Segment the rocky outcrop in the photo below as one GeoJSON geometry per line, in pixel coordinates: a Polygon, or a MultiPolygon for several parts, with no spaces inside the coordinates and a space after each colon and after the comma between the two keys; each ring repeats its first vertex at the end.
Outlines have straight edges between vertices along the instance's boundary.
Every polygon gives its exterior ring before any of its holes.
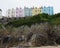
{"type": "MultiPolygon", "coordinates": [[[[60,25],[50,25],[50,24],[46,22],[44,23],[37,24],[37,23],[30,26],[25,25],[24,27],[24,25],[20,27],[16,28],[15,27],[11,28],[8,28],[6,29],[11,32],[9,33],[15,37],[13,39],[15,43],[18,42],[19,42],[19,44],[23,42],[24,43],[28,43],[32,45],[33,46],[42,46],[51,45],[55,45],[60,44],[60,25]]],[[[11,37],[7,37],[10,39],[11,37]]],[[[8,40],[10,41],[12,40],[8,40]]],[[[1,33],[2,33],[2,32],[1,31],[1,33]]],[[[6,33],[6,32],[5,31],[5,33],[6,33]]],[[[4,41],[5,41],[5,40],[4,39],[4,41]]]]}

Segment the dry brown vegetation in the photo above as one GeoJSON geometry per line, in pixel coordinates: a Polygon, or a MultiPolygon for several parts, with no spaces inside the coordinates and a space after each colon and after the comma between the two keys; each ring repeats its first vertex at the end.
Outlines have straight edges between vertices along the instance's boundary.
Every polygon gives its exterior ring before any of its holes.
{"type": "Polygon", "coordinates": [[[3,46],[4,45],[5,46],[9,45],[7,46],[16,46],[22,44],[22,45],[33,46],[42,46],[55,45],[59,45],[60,43],[60,25],[56,26],[57,25],[51,25],[47,23],[43,23],[37,24],[37,23],[33,25],[30,26],[32,27],[28,27],[26,24],[26,26],[22,26],[17,28],[13,27],[9,27],[11,26],[4,28],[6,29],[5,31],[2,27],[0,30],[0,39],[1,37],[0,42],[1,44],[0,45],[3,46]],[[10,38],[8,41],[7,37],[10,38]],[[3,41],[6,39],[7,39],[7,41],[3,41]],[[7,30],[7,31],[6,32],[6,30],[7,30]],[[2,40],[2,38],[3,38],[3,39],[2,40]]]}

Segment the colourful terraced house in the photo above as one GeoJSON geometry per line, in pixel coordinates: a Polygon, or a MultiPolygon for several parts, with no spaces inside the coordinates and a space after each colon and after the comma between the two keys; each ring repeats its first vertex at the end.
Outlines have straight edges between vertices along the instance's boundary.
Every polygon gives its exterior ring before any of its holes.
{"type": "Polygon", "coordinates": [[[54,14],[53,7],[43,7],[42,9],[42,13],[45,13],[49,15],[53,15],[54,14]]]}
{"type": "Polygon", "coordinates": [[[19,11],[19,17],[24,17],[24,9],[20,8],[19,11]]]}
{"type": "Polygon", "coordinates": [[[12,17],[16,17],[15,13],[16,15],[15,10],[13,7],[11,10],[11,15],[12,17]]]}
{"type": "Polygon", "coordinates": [[[8,9],[7,13],[7,17],[10,17],[8,18],[12,17],[16,17],[15,14],[16,16],[15,11],[15,9],[13,7],[12,9],[8,9]]]}
{"type": "Polygon", "coordinates": [[[27,16],[32,16],[32,8],[24,7],[24,14],[25,18],[27,16]]]}
{"type": "Polygon", "coordinates": [[[24,9],[20,8],[17,7],[16,10],[16,17],[24,17],[24,9]]]}
{"type": "Polygon", "coordinates": [[[33,17],[35,15],[41,14],[42,12],[42,7],[37,8],[36,6],[35,8],[33,7],[32,13],[33,17]]]}
{"type": "MultiPolygon", "coordinates": [[[[40,14],[45,13],[49,15],[53,15],[54,13],[53,7],[49,7],[51,6],[47,7],[42,7],[36,8],[38,7],[33,8],[35,7],[32,8],[24,7],[24,9],[16,7],[16,9],[12,8],[13,9],[8,9],[7,14],[8,17],[21,17],[32,16],[40,14]]],[[[0,11],[0,14],[2,13],[1,9],[0,11]]],[[[2,15],[0,15],[0,16],[1,16],[2,15]]]]}

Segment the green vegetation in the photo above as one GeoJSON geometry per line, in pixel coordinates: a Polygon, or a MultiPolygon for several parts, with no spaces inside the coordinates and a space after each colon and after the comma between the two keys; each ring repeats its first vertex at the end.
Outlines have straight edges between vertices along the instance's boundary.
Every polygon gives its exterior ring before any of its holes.
{"type": "Polygon", "coordinates": [[[0,24],[0,29],[2,26],[2,24],[0,24]]]}
{"type": "Polygon", "coordinates": [[[30,25],[37,23],[42,23],[40,22],[44,23],[42,22],[48,22],[54,25],[60,25],[60,13],[54,15],[50,15],[46,14],[42,13],[44,14],[39,14],[34,16],[28,17],[30,18],[26,17],[24,18],[26,19],[15,20],[8,23],[7,25],[12,25],[10,26],[18,27],[24,25],[32,26],[30,25]]]}

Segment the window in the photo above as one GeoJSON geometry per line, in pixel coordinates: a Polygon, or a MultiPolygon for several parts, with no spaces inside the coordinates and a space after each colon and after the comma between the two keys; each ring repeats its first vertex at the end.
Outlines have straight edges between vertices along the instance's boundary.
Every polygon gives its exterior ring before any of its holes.
{"type": "Polygon", "coordinates": [[[10,14],[10,12],[7,13],[10,14]]]}
{"type": "Polygon", "coordinates": [[[14,17],[14,15],[11,16],[14,17]]]}
{"type": "Polygon", "coordinates": [[[37,10],[34,11],[37,12],[37,10]]]}
{"type": "Polygon", "coordinates": [[[41,10],[40,11],[41,13],[41,10]]]}
{"type": "Polygon", "coordinates": [[[21,10],[20,12],[22,12],[21,10]]]}
{"type": "Polygon", "coordinates": [[[19,10],[17,7],[16,10],[19,10]]]}
{"type": "Polygon", "coordinates": [[[14,13],[13,10],[12,13],[14,13]]]}
{"type": "Polygon", "coordinates": [[[16,13],[18,13],[17,10],[16,13]]]}

